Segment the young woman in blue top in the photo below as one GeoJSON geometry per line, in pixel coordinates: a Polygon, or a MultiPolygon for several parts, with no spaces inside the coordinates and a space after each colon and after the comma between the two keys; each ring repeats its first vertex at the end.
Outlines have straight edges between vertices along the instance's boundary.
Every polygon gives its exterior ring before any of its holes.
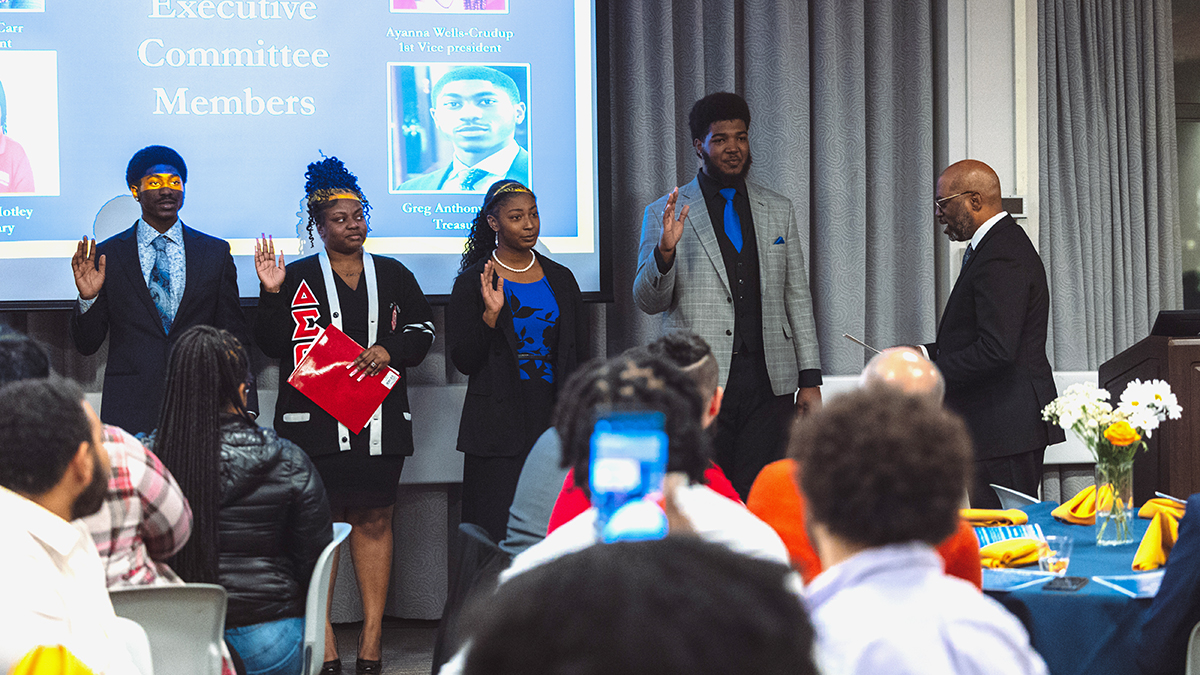
{"type": "Polygon", "coordinates": [[[578,285],[571,271],[533,250],[539,236],[540,224],[535,195],[518,181],[503,180],[492,185],[475,220],[446,312],[446,334],[451,359],[458,370],[470,377],[456,447],[465,454],[461,521],[475,523],[485,528],[496,542],[504,538],[509,510],[523,463],[535,440],[548,428],[556,393],[580,361],[587,344],[587,322],[578,285]]]}

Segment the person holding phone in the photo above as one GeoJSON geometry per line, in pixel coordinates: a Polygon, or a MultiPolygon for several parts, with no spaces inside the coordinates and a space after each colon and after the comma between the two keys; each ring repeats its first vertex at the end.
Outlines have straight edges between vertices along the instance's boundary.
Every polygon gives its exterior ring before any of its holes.
{"type": "MultiPolygon", "coordinates": [[[[293,441],[311,455],[325,484],[335,520],[344,520],[353,526],[349,539],[363,604],[364,622],[359,639],[357,673],[380,673],[382,617],[390,578],[393,543],[392,516],[405,457],[413,454],[414,448],[404,369],[421,363],[434,339],[432,311],[412,272],[396,259],[372,255],[362,249],[368,233],[369,204],[355,178],[335,156],[308,165],[306,184],[309,238],[316,232],[325,246],[320,253],[287,264],[266,236],[256,244],[255,263],[261,286],[254,336],[265,354],[280,360],[280,383],[274,425],[280,436],[293,441]],[[325,326],[335,325],[364,348],[346,376],[375,375],[390,366],[402,374],[368,425],[356,435],[285,381],[325,326]]],[[[325,673],[337,674],[341,669],[336,642],[327,621],[325,673]]]]}
{"type": "Polygon", "coordinates": [[[469,377],[456,448],[464,453],[462,521],[483,526],[495,542],[505,537],[509,510],[524,461],[537,438],[548,428],[558,388],[574,371],[587,344],[587,325],[578,284],[570,270],[533,250],[541,230],[535,194],[521,182],[501,179],[489,189],[472,227],[446,312],[447,349],[456,368],[469,377]]]}

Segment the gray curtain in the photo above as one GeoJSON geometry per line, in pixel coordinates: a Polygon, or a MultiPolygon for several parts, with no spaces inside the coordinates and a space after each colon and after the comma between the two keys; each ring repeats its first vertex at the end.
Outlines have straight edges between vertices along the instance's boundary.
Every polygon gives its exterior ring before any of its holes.
{"type": "Polygon", "coordinates": [[[864,351],[840,336],[848,332],[880,346],[932,339],[936,317],[933,199],[933,3],[884,0],[669,0],[638,2],[614,0],[610,6],[613,198],[612,220],[615,303],[606,310],[607,345],[610,354],[655,338],[660,323],[633,306],[630,296],[643,208],[673,187],[691,180],[699,168],[685,120],[692,103],[707,93],[724,90],[742,93],[751,107],[752,178],[788,196],[795,205],[809,264],[824,374],[856,374],[864,364],[864,351]]]}
{"type": "Polygon", "coordinates": [[[1052,300],[1049,348],[1052,363],[1057,370],[1090,370],[1147,335],[1158,310],[1182,308],[1182,289],[1171,17],[1171,0],[1040,0],[1038,7],[1040,250],[1048,272],[1052,300]]]}

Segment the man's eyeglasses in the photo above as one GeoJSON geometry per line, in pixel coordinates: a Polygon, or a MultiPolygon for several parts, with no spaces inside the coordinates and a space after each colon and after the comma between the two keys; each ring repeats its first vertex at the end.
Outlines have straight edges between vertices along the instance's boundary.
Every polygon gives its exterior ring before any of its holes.
{"type": "Polygon", "coordinates": [[[935,213],[940,213],[946,204],[950,201],[961,196],[971,194],[979,194],[975,191],[965,191],[950,196],[935,200],[934,204],[935,206],[935,213]]]}

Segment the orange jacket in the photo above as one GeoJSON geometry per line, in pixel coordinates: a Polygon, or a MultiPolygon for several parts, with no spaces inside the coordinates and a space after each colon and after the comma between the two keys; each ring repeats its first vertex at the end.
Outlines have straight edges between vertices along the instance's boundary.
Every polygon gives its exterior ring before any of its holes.
{"type": "MultiPolygon", "coordinates": [[[[793,566],[801,575],[806,584],[824,569],[817,553],[810,542],[804,524],[804,500],[794,480],[796,465],[792,459],[783,459],[767,465],[756,478],[747,499],[747,508],[775,530],[787,546],[793,566]]],[[[937,550],[944,560],[946,573],[963,579],[981,589],[982,575],[978,544],[973,528],[961,519],[957,531],[938,546],[937,550]]]]}

